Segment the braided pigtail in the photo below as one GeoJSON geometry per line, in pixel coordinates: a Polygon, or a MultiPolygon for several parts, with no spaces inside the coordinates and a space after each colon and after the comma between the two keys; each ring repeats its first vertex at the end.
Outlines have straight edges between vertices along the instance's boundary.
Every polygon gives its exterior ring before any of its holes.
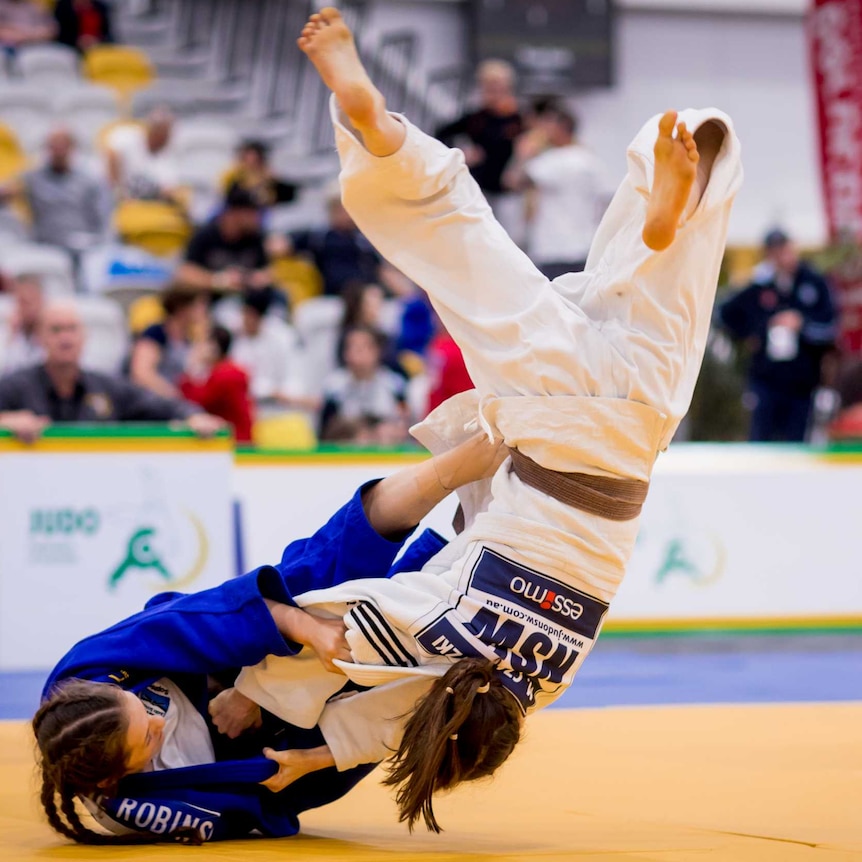
{"type": "Polygon", "coordinates": [[[407,722],[400,746],[391,759],[385,785],[397,788],[396,798],[400,821],[406,821],[411,830],[421,816],[430,831],[440,832],[441,828],[433,812],[433,796],[437,791],[451,789],[460,783],[489,776],[504,762],[520,739],[521,711],[516,701],[503,686],[492,662],[482,658],[464,658],[453,664],[444,676],[438,679],[418,703],[407,722]]]}
{"type": "Polygon", "coordinates": [[[76,796],[94,798],[115,787],[127,771],[125,745],[127,721],[121,698],[123,689],[109,684],[72,680],[55,689],[34,716],[32,724],[41,758],[42,785],[40,799],[50,825],[59,833],[79,843],[93,845],[138,844],[168,841],[203,842],[196,829],[184,829],[162,836],[147,832],[116,835],[90,829],[82,821],[76,807],[76,796]]]}

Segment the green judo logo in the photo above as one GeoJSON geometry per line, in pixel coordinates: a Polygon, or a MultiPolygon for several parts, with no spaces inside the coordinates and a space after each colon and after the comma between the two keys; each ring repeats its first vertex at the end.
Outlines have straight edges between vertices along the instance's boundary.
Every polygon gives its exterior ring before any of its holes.
{"type": "Polygon", "coordinates": [[[150,525],[138,527],[128,540],[124,558],[109,576],[108,587],[113,590],[131,572],[146,572],[156,574],[160,583],[166,583],[176,588],[185,586],[198,578],[206,567],[209,554],[209,544],[206,532],[199,518],[188,512],[184,512],[190,523],[197,543],[197,553],[188,571],[175,577],[160,553],[157,541],[157,530],[150,525]]]}
{"type": "Polygon", "coordinates": [[[114,588],[130,569],[152,569],[167,581],[171,581],[171,575],[160,559],[157,551],[153,545],[152,539],[156,531],[148,526],[136,531],[130,539],[125,559],[110,576],[109,587],[114,588]]]}

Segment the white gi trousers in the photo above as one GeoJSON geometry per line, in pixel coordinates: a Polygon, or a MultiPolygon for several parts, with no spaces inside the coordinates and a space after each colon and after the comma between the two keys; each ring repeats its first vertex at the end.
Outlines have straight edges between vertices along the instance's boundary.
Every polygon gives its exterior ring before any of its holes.
{"type": "MultiPolygon", "coordinates": [[[[689,405],[704,353],[732,201],[742,181],[740,147],[729,118],[715,109],[681,111],[679,118],[693,131],[712,119],[727,130],[703,197],[682,220],[675,242],[661,253],[644,245],[642,234],[653,175],[658,116],[648,121],[628,148],[628,172],[599,227],[584,271],[548,281],[500,227],[457,151],[449,149],[400,117],[408,134],[398,153],[382,158],[370,155],[333,104],[344,204],[364,234],[389,261],[426,290],[438,314],[462,350],[476,390],[451,399],[412,431],[434,453],[454,445],[479,426],[549,469],[648,480],[656,455],[666,448],[689,405]]],[[[388,581],[356,581],[296,597],[299,605],[315,612],[344,614],[354,664],[344,664],[345,673],[360,684],[375,685],[412,675],[438,675],[462,655],[484,655],[497,661],[503,680],[527,712],[553,701],[570,683],[597,636],[634,545],[639,519],[619,523],[569,507],[522,483],[504,463],[488,488],[483,482],[462,491],[468,528],[420,572],[400,574],[388,581]]],[[[338,678],[313,683],[304,675],[305,695],[291,708],[274,680],[291,678],[290,659],[273,668],[245,672],[242,689],[291,722],[306,725],[319,717],[326,691],[336,691],[338,678]]]]}

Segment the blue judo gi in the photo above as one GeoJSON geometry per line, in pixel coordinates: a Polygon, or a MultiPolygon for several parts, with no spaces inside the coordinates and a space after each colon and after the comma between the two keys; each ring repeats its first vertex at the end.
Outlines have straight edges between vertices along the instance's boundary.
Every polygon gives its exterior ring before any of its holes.
{"type": "Polygon", "coordinates": [[[259,754],[264,745],[279,750],[316,747],[325,743],[319,728],[299,729],[265,713],[263,729],[249,740],[232,745],[210,725],[208,713],[208,676],[255,664],[268,655],[293,656],[302,646],[285,640],[276,628],[264,599],[293,604],[292,596],[357,578],[390,576],[399,571],[418,570],[446,543],[433,531],[424,531],[407,549],[397,564],[393,562],[409,536],[394,541],[378,536],[367,520],[360,500],[365,484],[314,536],[288,544],[278,566],[264,566],[212,589],[193,594],[165,593],[153,598],[141,612],[76,644],[51,672],[43,691],[43,698],[62,680],[73,678],[112,683],[137,694],[164,676],[176,683],[208,723],[216,752],[217,763],[129,775],[121,780],[116,796],[97,800],[104,813],[124,827],[162,835],[190,825],[206,840],[240,838],[255,833],[273,837],[297,834],[300,812],[332,802],[352,789],[376,764],[364,764],[341,773],[332,768],[309,774],[276,794],[259,785],[277,771],[277,765],[259,754]]]}

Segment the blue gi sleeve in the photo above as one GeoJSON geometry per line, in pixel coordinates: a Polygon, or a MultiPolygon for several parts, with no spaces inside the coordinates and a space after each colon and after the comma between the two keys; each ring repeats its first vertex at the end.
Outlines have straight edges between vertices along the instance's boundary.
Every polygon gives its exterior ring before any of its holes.
{"type": "Polygon", "coordinates": [[[53,670],[43,690],[43,698],[58,681],[72,677],[116,683],[130,688],[141,675],[207,674],[230,668],[255,664],[268,655],[291,655],[299,651],[299,645],[288,642],[281,636],[264,601],[255,572],[208,590],[189,595],[176,594],[167,600],[152,603],[144,610],[102,632],[84,639],[74,646],[53,670]]]}
{"type": "Polygon", "coordinates": [[[349,502],[343,507],[312,537],[296,541],[288,545],[278,566],[267,566],[257,570],[262,593],[266,598],[295,605],[293,597],[312,590],[322,589],[354,579],[386,577],[394,561],[412,530],[394,540],[383,537],[376,532],[368,521],[362,503],[362,494],[375,484],[377,480],[361,486],[349,502]]]}
{"type": "Polygon", "coordinates": [[[361,494],[375,483],[361,486],[352,497],[314,536],[291,543],[285,550],[279,566],[265,566],[209,590],[189,595],[170,593],[153,598],[145,610],[75,645],[52,672],[43,690],[43,698],[58,681],[72,677],[120,684],[127,688],[137,687],[142,677],[149,679],[180,674],[208,674],[258,663],[267,655],[290,655],[298,653],[301,645],[286,641],[278,631],[263,598],[294,604],[292,596],[357,578],[384,577],[411,532],[392,541],[377,534],[365,516],[361,494]]]}
{"type": "Polygon", "coordinates": [[[259,783],[275,774],[276,764],[265,758],[242,760],[129,776],[120,783],[116,797],[96,799],[97,806],[112,820],[123,828],[163,835],[188,827],[196,829],[204,841],[243,838],[255,830],[268,837],[281,837],[296,834],[299,830],[299,813],[332,802],[345,794],[375,768],[375,764],[364,764],[342,773],[332,768],[308,774],[275,795],[259,783]]]}

